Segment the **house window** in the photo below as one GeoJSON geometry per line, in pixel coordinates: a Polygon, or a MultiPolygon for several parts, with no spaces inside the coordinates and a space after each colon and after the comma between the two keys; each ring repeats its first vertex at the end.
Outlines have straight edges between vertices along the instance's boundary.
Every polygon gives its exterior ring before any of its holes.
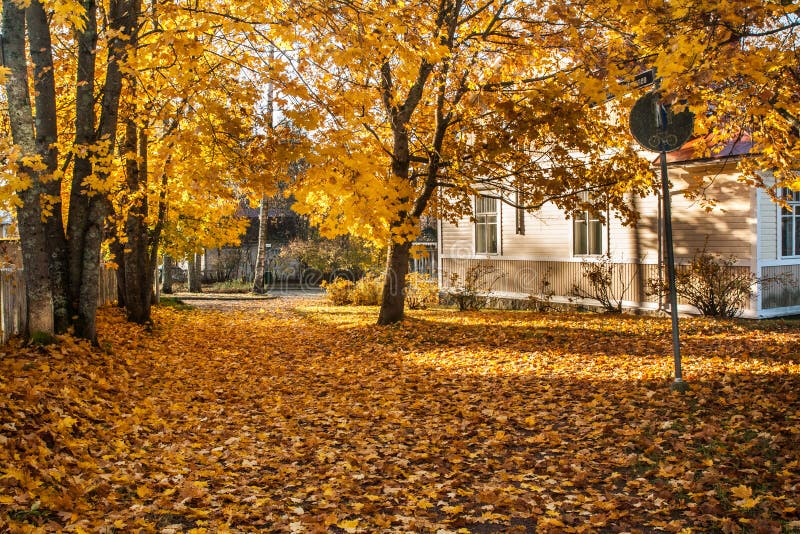
{"type": "Polygon", "coordinates": [[[800,256],[800,192],[785,188],[783,191],[783,197],[786,202],[787,206],[781,208],[781,257],[788,257],[800,256]]]}
{"type": "MultiPolygon", "coordinates": [[[[599,218],[587,210],[577,212],[573,218],[573,254],[577,256],[594,255],[601,255],[603,252],[603,225],[599,218]]],[[[581,196],[581,200],[588,201],[588,193],[584,192],[581,196]]]]}
{"type": "Polygon", "coordinates": [[[475,252],[479,254],[498,254],[498,203],[497,199],[484,196],[476,196],[475,213],[475,252]]]}

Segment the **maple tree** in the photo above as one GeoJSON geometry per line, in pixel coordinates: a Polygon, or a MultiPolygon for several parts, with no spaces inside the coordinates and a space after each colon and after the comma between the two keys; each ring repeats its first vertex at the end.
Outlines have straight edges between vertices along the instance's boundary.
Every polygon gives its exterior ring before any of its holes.
{"type": "Polygon", "coordinates": [[[157,308],[152,331],[126,321],[123,313],[108,307],[98,315],[105,351],[67,336],[49,347],[10,347],[0,350],[0,530],[12,532],[78,530],[270,531],[427,532],[585,532],[612,531],[793,532],[800,524],[796,498],[800,475],[796,444],[800,438],[800,339],[796,321],[746,322],[693,318],[683,321],[684,371],[693,388],[684,395],[667,392],[671,372],[669,320],[663,318],[520,312],[409,311],[407,319],[391,329],[374,329],[374,309],[327,307],[313,300],[200,301],[225,310],[157,308]]]}
{"type": "Polygon", "coordinates": [[[606,77],[605,89],[618,95],[628,89],[615,82],[628,79],[643,68],[655,68],[660,81],[660,89],[667,100],[688,105],[696,117],[695,135],[705,137],[705,143],[698,145],[698,157],[715,154],[732,141],[752,144],[750,156],[739,163],[746,180],[776,194],[780,187],[800,187],[797,164],[800,154],[800,71],[798,64],[800,37],[799,7],[796,2],[768,1],[707,2],[699,0],[677,2],[575,2],[560,6],[559,13],[576,34],[580,33],[587,42],[584,48],[596,50],[600,41],[604,46],[597,69],[606,77]]]}
{"type": "Polygon", "coordinates": [[[124,303],[129,319],[141,323],[149,323],[151,290],[159,251],[167,240],[172,254],[192,254],[204,248],[237,241],[244,224],[233,215],[238,206],[236,173],[241,169],[241,145],[250,134],[251,122],[239,111],[253,106],[259,94],[252,82],[236,80],[241,68],[228,57],[236,47],[214,33],[212,21],[195,17],[190,27],[186,12],[178,6],[153,6],[140,31],[147,37],[138,44],[134,58],[127,65],[137,76],[125,94],[126,112],[125,156],[119,167],[124,169],[125,178],[116,194],[115,259],[120,277],[120,303],[124,303]],[[183,250],[177,250],[180,243],[186,244],[183,250]],[[186,73],[185,61],[192,65],[186,73]],[[172,235],[178,229],[180,236],[172,235]]]}
{"type": "Polygon", "coordinates": [[[317,223],[325,234],[352,233],[389,246],[380,324],[395,322],[403,317],[403,293],[411,246],[419,231],[419,217],[429,213],[449,220],[471,212],[473,195],[482,191],[524,208],[534,209],[549,200],[568,210],[587,204],[577,192],[593,190],[592,203],[631,214],[622,193],[629,190],[641,195],[650,188],[645,162],[637,158],[622,127],[613,123],[614,105],[590,107],[593,95],[579,83],[591,67],[580,67],[564,52],[565,36],[558,22],[538,17],[548,3],[503,1],[476,2],[458,0],[419,4],[383,2],[300,3],[292,6],[294,34],[284,38],[300,44],[287,56],[303,85],[285,90],[300,100],[299,110],[291,116],[309,131],[313,145],[308,156],[309,171],[296,189],[299,210],[317,223]]]}
{"type": "Polygon", "coordinates": [[[148,4],[144,13],[139,2],[116,0],[98,5],[93,1],[21,4],[11,0],[4,5],[4,39],[7,51],[5,76],[13,144],[4,145],[7,165],[3,200],[17,206],[29,303],[29,331],[62,332],[71,326],[79,335],[95,340],[96,290],[104,237],[111,237],[110,250],[119,275],[119,301],[133,322],[148,323],[153,276],[163,237],[177,257],[204,247],[237,241],[244,224],[233,215],[247,187],[244,153],[253,128],[249,111],[259,99],[261,79],[241,75],[251,61],[256,67],[263,62],[259,52],[263,40],[247,35],[238,19],[208,3],[206,11],[174,3],[148,4]],[[110,59],[98,67],[98,52],[106,49],[110,59]],[[33,70],[30,77],[25,50],[30,53],[33,70]],[[117,123],[123,124],[124,135],[117,137],[117,123]],[[71,171],[71,182],[63,179],[71,171]]]}
{"type": "Polygon", "coordinates": [[[98,123],[95,100],[97,40],[97,14],[95,2],[65,2],[56,4],[52,14],[48,14],[42,1],[21,2],[3,1],[4,73],[10,128],[14,144],[8,163],[17,178],[17,218],[21,240],[28,304],[28,328],[32,333],[62,331],[71,323],[77,331],[94,339],[102,228],[107,210],[107,198],[101,194],[108,181],[109,170],[106,164],[111,154],[117,123],[122,74],[120,64],[126,57],[125,41],[130,37],[137,10],[135,0],[112,0],[108,6],[105,74],[98,123]],[[69,195],[70,213],[64,214],[61,206],[63,169],[59,168],[57,100],[54,54],[51,32],[51,24],[73,34],[77,57],[74,126],[75,162],[69,195]],[[29,79],[26,48],[30,53],[33,70],[29,79]]]}

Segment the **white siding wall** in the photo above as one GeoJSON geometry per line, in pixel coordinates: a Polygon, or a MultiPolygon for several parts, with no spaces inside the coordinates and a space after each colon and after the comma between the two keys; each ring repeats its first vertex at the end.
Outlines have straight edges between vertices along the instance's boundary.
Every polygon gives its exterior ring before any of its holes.
{"type": "Polygon", "coordinates": [[[504,257],[516,258],[559,259],[571,257],[571,240],[572,224],[565,214],[552,205],[547,205],[533,213],[525,213],[525,235],[516,235],[516,209],[510,206],[504,205],[503,222],[503,244],[502,251],[504,257]]]}
{"type": "Polygon", "coordinates": [[[756,209],[752,200],[751,187],[738,181],[734,165],[730,162],[729,169],[707,166],[697,166],[686,172],[671,174],[674,190],[678,191],[706,176],[706,196],[717,201],[712,211],[706,211],[699,200],[689,199],[680,194],[673,195],[673,224],[676,258],[689,258],[706,246],[708,251],[724,255],[733,255],[740,259],[740,265],[752,264],[755,239],[753,228],[756,216],[756,209]],[[709,177],[714,179],[710,184],[709,177]]]}
{"type": "Polygon", "coordinates": [[[440,238],[442,247],[441,254],[442,257],[471,257],[474,253],[474,247],[473,238],[474,227],[469,218],[464,217],[455,224],[444,221],[441,224],[441,236],[440,238]]]}
{"type": "Polygon", "coordinates": [[[757,191],[758,213],[758,218],[759,260],[766,261],[774,261],[779,259],[778,248],[778,206],[769,197],[764,191],[757,191]]]}
{"type": "Polygon", "coordinates": [[[658,197],[653,195],[645,198],[636,198],[635,203],[640,214],[640,218],[635,226],[624,226],[621,219],[612,213],[607,228],[607,237],[608,249],[612,258],[620,262],[634,262],[657,263],[658,257],[657,249],[658,243],[657,229],[658,225],[658,197]]]}
{"type": "MultiPolygon", "coordinates": [[[[717,166],[696,166],[688,171],[670,170],[673,189],[672,205],[675,251],[677,259],[688,259],[707,244],[707,251],[738,257],[741,265],[751,265],[755,246],[754,228],[756,212],[750,187],[737,181],[735,171],[717,166]],[[708,213],[698,200],[688,199],[679,192],[702,176],[715,177],[706,189],[706,195],[716,201],[714,209],[708,213]]],[[[572,220],[553,205],[547,205],[535,212],[525,214],[525,235],[516,235],[515,209],[503,204],[500,220],[501,237],[499,257],[507,259],[579,261],[572,253],[572,220]]],[[[613,212],[606,228],[604,250],[609,250],[612,257],[622,263],[635,262],[656,263],[658,258],[658,198],[654,195],[637,201],[640,217],[637,227],[625,226],[613,212]]],[[[474,258],[474,225],[464,216],[457,225],[442,223],[442,258],[474,258]]]]}

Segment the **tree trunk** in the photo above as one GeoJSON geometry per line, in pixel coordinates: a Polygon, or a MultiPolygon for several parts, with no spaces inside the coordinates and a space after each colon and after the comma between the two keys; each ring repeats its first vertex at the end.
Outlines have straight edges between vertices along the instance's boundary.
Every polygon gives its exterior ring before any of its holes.
{"type": "Polygon", "coordinates": [[[110,252],[117,267],[116,271],[117,275],[116,279],[117,299],[117,307],[125,309],[126,296],[125,291],[125,269],[124,246],[120,241],[119,236],[115,234],[115,229],[109,248],[110,252]]]}
{"type": "Polygon", "coordinates": [[[148,227],[146,221],[148,206],[146,186],[147,176],[147,136],[139,130],[132,115],[127,119],[125,141],[123,150],[128,155],[125,170],[129,206],[125,224],[126,243],[124,255],[125,261],[125,305],[127,320],[139,324],[150,324],[150,315],[152,288],[152,277],[149,258],[148,227]]]}
{"type": "Polygon", "coordinates": [[[33,0],[27,10],[27,20],[30,55],[33,65],[33,78],[35,114],[35,125],[37,152],[46,166],[46,178],[42,180],[41,190],[50,205],[50,214],[44,222],[49,258],[48,265],[53,302],[54,328],[56,333],[65,333],[69,327],[71,315],[67,293],[68,287],[67,245],[63,225],[61,195],[61,180],[54,177],[58,167],[56,96],[52,46],[47,15],[41,1],[33,0]]]}
{"type": "MultiPolygon", "coordinates": [[[[72,313],[76,319],[76,335],[93,339],[97,337],[91,326],[93,319],[85,314],[92,314],[91,310],[81,304],[81,288],[84,276],[83,270],[84,252],[88,246],[87,237],[90,225],[90,215],[92,199],[87,193],[84,181],[93,171],[91,147],[96,143],[94,93],[95,87],[97,28],[95,0],[85,0],[81,3],[86,11],[86,25],[83,31],[79,32],[77,41],[78,49],[76,88],[75,153],[67,228],[68,248],[68,280],[70,305],[72,313]],[[83,314],[79,311],[83,307],[83,314]]],[[[123,305],[124,300],[118,293],[118,304],[123,305]]],[[[113,75],[106,83],[107,88],[114,79],[113,75]]],[[[108,59],[114,61],[110,51],[108,59]]],[[[104,105],[107,99],[108,95],[104,95],[104,105]]]]}
{"type": "MultiPolygon", "coordinates": [[[[18,194],[23,204],[17,210],[17,216],[21,243],[26,291],[29,336],[39,333],[54,334],[53,301],[50,280],[46,235],[42,222],[40,174],[19,161],[20,174],[27,176],[31,182],[29,186],[18,194]]],[[[25,13],[13,0],[3,0],[2,32],[4,65],[10,71],[6,81],[6,94],[10,126],[13,140],[22,150],[22,157],[37,156],[37,146],[28,83],[28,74],[25,50],[25,13]]]]}
{"type": "Polygon", "coordinates": [[[139,0],[111,0],[108,12],[110,30],[116,32],[109,42],[107,67],[99,125],[95,126],[95,102],[96,6],[93,0],[81,1],[86,13],[85,28],[78,35],[78,71],[76,83],[75,158],[67,234],[64,233],[60,201],[61,181],[53,178],[57,167],[57,154],[54,143],[57,139],[56,100],[50,30],[42,0],[33,0],[27,11],[34,89],[36,93],[36,120],[35,129],[28,87],[28,67],[25,55],[25,12],[10,0],[3,0],[3,33],[5,66],[10,70],[7,86],[7,99],[12,137],[25,156],[39,156],[44,166],[44,173],[20,165],[20,174],[30,176],[31,185],[18,193],[23,205],[18,210],[18,215],[28,301],[28,333],[62,331],[72,321],[76,335],[97,342],[95,326],[100,268],[100,248],[103,238],[103,227],[110,204],[106,195],[88,189],[85,179],[95,174],[101,183],[108,178],[108,170],[93,169],[91,160],[106,160],[114,145],[121,80],[120,62],[124,60],[137,17],[139,0]],[[42,200],[52,214],[43,221],[42,200]]]}
{"type": "Polygon", "coordinates": [[[85,179],[95,173],[101,182],[108,180],[108,171],[93,169],[91,158],[105,159],[111,154],[116,138],[120,95],[122,86],[122,72],[120,66],[127,56],[127,48],[137,20],[138,0],[111,0],[108,13],[110,29],[115,33],[108,42],[108,57],[99,124],[94,128],[93,86],[95,78],[96,10],[92,1],[84,0],[83,4],[87,11],[87,27],[79,36],[79,45],[76,123],[76,144],[86,150],[85,154],[78,153],[73,170],[71,197],[67,229],[69,256],[69,272],[70,298],[73,310],[73,322],[76,335],[97,343],[96,320],[100,266],[100,249],[104,236],[105,219],[110,210],[110,202],[104,194],[98,194],[85,184],[85,179]],[[97,145],[100,139],[100,146],[89,152],[89,147],[97,145]]]}
{"type": "MultiPolygon", "coordinates": [[[[266,196],[262,191],[259,214],[259,228],[256,261],[254,270],[253,293],[262,294],[266,292],[264,285],[266,262],[266,251],[268,212],[268,202],[266,196]]],[[[274,104],[274,84],[270,81],[267,88],[267,111],[267,133],[271,138],[274,133],[274,114],[273,110],[274,104]]],[[[268,61],[271,67],[274,60],[274,48],[270,46],[268,54],[268,61]]]]}
{"type": "Polygon", "coordinates": [[[393,243],[389,246],[380,312],[377,324],[382,325],[392,324],[402,320],[404,316],[405,292],[405,284],[408,271],[411,243],[406,242],[401,244],[393,243]]]}
{"type": "Polygon", "coordinates": [[[253,287],[252,292],[258,294],[262,294],[266,292],[264,283],[266,262],[267,229],[268,215],[268,202],[266,196],[262,196],[259,213],[259,227],[257,251],[253,287]]]}
{"type": "Polygon", "coordinates": [[[161,292],[164,294],[173,294],[172,282],[173,283],[171,274],[174,263],[171,257],[165,254],[163,257],[162,278],[161,292]]]}
{"type": "Polygon", "coordinates": [[[199,254],[190,254],[188,262],[188,291],[192,293],[198,293],[202,292],[201,282],[200,281],[199,254]]]}

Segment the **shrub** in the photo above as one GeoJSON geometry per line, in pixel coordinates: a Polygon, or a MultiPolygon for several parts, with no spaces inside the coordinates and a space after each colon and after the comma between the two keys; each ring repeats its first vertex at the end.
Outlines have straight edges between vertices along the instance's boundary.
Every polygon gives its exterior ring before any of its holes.
{"type": "Polygon", "coordinates": [[[385,261],[384,251],[364,240],[350,236],[342,236],[332,239],[325,239],[317,235],[308,239],[295,239],[289,242],[280,252],[280,257],[285,260],[296,260],[301,264],[301,268],[308,273],[303,275],[303,281],[314,282],[320,279],[333,280],[345,273],[350,278],[357,279],[367,271],[380,269],[385,261]]]}
{"type": "Polygon", "coordinates": [[[488,294],[493,286],[503,275],[497,275],[489,283],[486,278],[496,273],[497,269],[495,267],[478,264],[469,268],[466,272],[463,281],[457,273],[452,273],[449,278],[450,286],[450,294],[457,305],[460,311],[475,310],[479,310],[486,306],[488,299],[488,294]]]}
{"type": "Polygon", "coordinates": [[[549,280],[549,277],[552,272],[552,268],[548,268],[540,277],[536,292],[530,294],[528,298],[530,309],[540,312],[551,310],[551,303],[555,293],[549,280]]]}
{"type": "Polygon", "coordinates": [[[367,275],[356,282],[352,289],[351,296],[352,304],[362,306],[373,305],[377,305],[381,303],[383,286],[383,281],[382,277],[374,275],[367,275]]]}
{"type": "Polygon", "coordinates": [[[321,285],[326,291],[325,297],[333,304],[339,306],[350,304],[352,301],[352,293],[354,286],[353,282],[342,278],[338,278],[330,282],[323,281],[321,285]]]}
{"type": "Polygon", "coordinates": [[[622,304],[625,296],[632,285],[633,280],[624,281],[620,272],[616,277],[619,282],[615,290],[614,284],[615,276],[615,266],[609,254],[605,254],[595,261],[582,260],[582,275],[589,287],[583,287],[577,284],[573,285],[571,293],[574,297],[597,300],[606,312],[622,313],[622,304]]]}
{"type": "Polygon", "coordinates": [[[408,274],[406,278],[405,302],[409,309],[425,309],[431,306],[438,304],[439,298],[439,290],[438,283],[428,275],[413,272],[408,274]]]}
{"type": "MultiPolygon", "coordinates": [[[[749,269],[736,268],[736,257],[723,257],[706,252],[705,248],[693,256],[690,263],[676,268],[676,289],[677,295],[696,308],[705,316],[732,318],[740,316],[753,294],[756,286],[760,281],[749,269]]],[[[651,279],[648,282],[650,295],[663,295],[669,293],[669,282],[665,279],[661,281],[651,279]]]]}

